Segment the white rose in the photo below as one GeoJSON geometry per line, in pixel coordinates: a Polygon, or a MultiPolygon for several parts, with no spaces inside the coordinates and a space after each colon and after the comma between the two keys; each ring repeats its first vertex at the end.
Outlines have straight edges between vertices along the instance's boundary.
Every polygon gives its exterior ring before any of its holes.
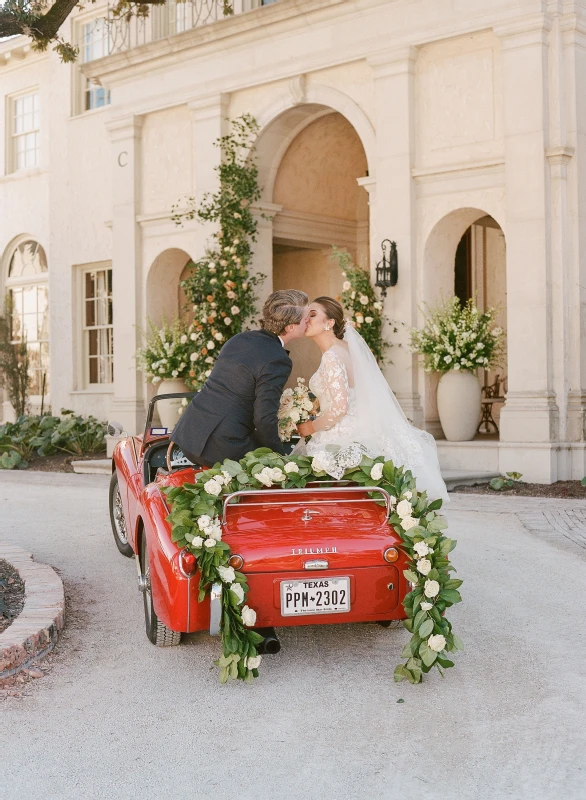
{"type": "Polygon", "coordinates": [[[211,280],[210,278],[210,284],[215,284],[217,283],[217,279],[216,278],[212,278],[211,280]]]}
{"type": "Polygon", "coordinates": [[[391,495],[390,497],[391,505],[392,506],[396,505],[397,499],[396,497],[391,495]]]}
{"type": "Polygon", "coordinates": [[[310,398],[306,397],[302,402],[302,408],[307,411],[312,411],[313,409],[313,403],[310,398]]]}
{"type": "Polygon", "coordinates": [[[412,496],[412,492],[410,491],[408,491],[404,493],[404,497],[408,500],[411,500],[412,496]]]}
{"type": "Polygon", "coordinates": [[[211,479],[204,484],[204,490],[208,493],[212,495],[216,496],[220,494],[222,490],[222,485],[214,479],[211,479]]]}
{"type": "Polygon", "coordinates": [[[180,337],[180,343],[183,344],[187,343],[188,339],[187,334],[186,336],[185,334],[180,337]]]}
{"type": "Polygon", "coordinates": [[[204,359],[205,363],[212,364],[213,364],[214,360],[213,357],[209,356],[208,356],[204,359]]]}
{"type": "Polygon", "coordinates": [[[372,468],[370,472],[370,476],[373,480],[377,481],[382,478],[383,470],[383,463],[376,463],[372,468]]]}
{"type": "Polygon", "coordinates": [[[401,525],[405,531],[409,530],[414,527],[418,525],[418,520],[412,517],[406,517],[401,520],[401,525]]]}
{"type": "Polygon", "coordinates": [[[356,296],[356,292],[354,291],[352,291],[351,295],[351,299],[355,299],[356,296]]]}
{"type": "Polygon", "coordinates": [[[289,462],[285,465],[284,469],[286,473],[298,473],[299,469],[298,465],[294,462],[289,462]]]}
{"type": "Polygon", "coordinates": [[[373,317],[369,316],[366,316],[365,318],[365,322],[369,324],[373,322],[373,317]]]}
{"type": "Polygon", "coordinates": [[[199,354],[195,353],[191,353],[190,357],[190,361],[194,362],[195,361],[199,358],[199,354]]]}
{"type": "Polygon", "coordinates": [[[232,583],[230,586],[230,590],[237,598],[239,604],[243,602],[244,598],[244,591],[242,587],[239,583],[232,583]]]}
{"type": "Polygon", "coordinates": [[[232,315],[236,316],[237,315],[240,313],[240,310],[238,306],[234,305],[231,307],[231,311],[232,315]]]}
{"type": "Polygon", "coordinates": [[[281,482],[285,480],[286,476],[280,468],[273,468],[270,472],[272,480],[275,482],[281,482]]]}
{"type": "Polygon", "coordinates": [[[236,298],[236,293],[231,290],[227,292],[227,297],[230,299],[232,299],[236,298]]]}
{"type": "Polygon", "coordinates": [[[203,515],[198,518],[198,525],[199,529],[203,531],[206,528],[212,523],[212,518],[208,515],[203,515]]]}
{"type": "Polygon", "coordinates": [[[319,455],[313,458],[311,466],[313,473],[319,472],[326,471],[326,467],[327,465],[322,462],[319,455]]]}
{"type": "Polygon", "coordinates": [[[204,543],[205,547],[210,548],[214,547],[216,544],[216,540],[212,538],[207,538],[204,543]]]}
{"type": "Polygon", "coordinates": [[[342,287],[344,291],[347,291],[351,289],[351,283],[348,281],[344,281],[343,286],[344,287],[342,287]]]}
{"type": "Polygon", "coordinates": [[[213,525],[209,527],[206,531],[207,536],[213,539],[216,541],[220,541],[222,537],[222,530],[221,525],[219,521],[215,521],[213,525]]]}
{"type": "Polygon", "coordinates": [[[432,568],[431,562],[427,559],[424,558],[417,561],[417,570],[424,576],[428,575],[432,568]]]}
{"type": "Polygon", "coordinates": [[[432,607],[433,609],[433,604],[425,601],[422,601],[420,605],[421,610],[425,611],[429,611],[432,607]]]}
{"type": "Polygon", "coordinates": [[[233,584],[235,577],[235,572],[233,568],[229,566],[228,567],[222,566],[218,566],[218,572],[220,577],[223,582],[233,584]]]}
{"type": "Polygon", "coordinates": [[[224,476],[224,481],[226,484],[230,482],[232,479],[232,477],[230,473],[224,470],[222,472],[223,478],[224,476]]]}
{"type": "Polygon", "coordinates": [[[245,666],[249,669],[258,669],[262,660],[262,655],[258,655],[254,657],[247,657],[245,661],[245,666]]]}
{"type": "Polygon", "coordinates": [[[362,295],[360,298],[360,303],[363,305],[367,305],[369,301],[367,296],[366,295],[362,295]]]}
{"type": "Polygon", "coordinates": [[[295,423],[299,422],[301,417],[301,413],[299,409],[296,408],[292,408],[289,414],[290,419],[295,423]]]}
{"type": "Polygon", "coordinates": [[[206,370],[204,374],[206,376],[204,377],[209,377],[211,374],[211,370],[206,370]]]}
{"type": "Polygon", "coordinates": [[[446,644],[446,640],[444,636],[440,634],[436,634],[430,636],[427,641],[427,644],[430,649],[435,652],[441,652],[445,648],[446,644]]]}
{"type": "Polygon", "coordinates": [[[356,320],[359,324],[360,323],[364,322],[364,316],[360,313],[356,313],[356,320]]]}
{"type": "Polygon", "coordinates": [[[211,350],[215,349],[215,343],[213,340],[209,340],[206,345],[206,347],[209,349],[207,350],[211,350]]]}
{"type": "Polygon", "coordinates": [[[375,309],[380,310],[382,310],[383,305],[382,304],[382,303],[378,301],[373,304],[375,309]]]}
{"type": "Polygon", "coordinates": [[[214,338],[218,341],[223,341],[223,334],[222,334],[219,332],[218,332],[214,334],[214,338]]]}
{"type": "Polygon", "coordinates": [[[264,467],[261,471],[257,472],[254,477],[260,482],[264,485],[268,487],[272,486],[272,482],[273,483],[271,474],[272,470],[268,467],[264,467]]]}
{"type": "Polygon", "coordinates": [[[419,558],[422,558],[432,551],[426,543],[422,541],[415,544],[414,549],[417,554],[419,558]]]}
{"type": "Polygon", "coordinates": [[[408,500],[404,499],[399,502],[396,510],[398,515],[402,518],[410,517],[412,513],[413,509],[411,504],[408,500]]]}
{"type": "Polygon", "coordinates": [[[193,548],[198,548],[202,547],[204,539],[200,536],[195,536],[192,541],[191,544],[193,548]]]}
{"type": "Polygon", "coordinates": [[[224,322],[224,324],[229,325],[230,325],[232,321],[231,318],[226,316],[226,317],[223,318],[224,322]]]}
{"type": "Polygon", "coordinates": [[[440,590],[440,586],[438,582],[434,580],[426,580],[424,587],[424,592],[425,596],[429,598],[433,598],[438,595],[440,590]]]}
{"type": "Polygon", "coordinates": [[[248,627],[254,626],[256,619],[256,611],[245,605],[241,610],[243,624],[248,627]]]}

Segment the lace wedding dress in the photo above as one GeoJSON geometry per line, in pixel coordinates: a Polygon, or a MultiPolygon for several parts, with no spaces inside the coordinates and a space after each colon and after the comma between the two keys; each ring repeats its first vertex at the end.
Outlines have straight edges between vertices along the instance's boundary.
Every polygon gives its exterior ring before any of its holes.
{"type": "Polygon", "coordinates": [[[347,468],[358,465],[365,454],[371,457],[382,456],[410,470],[416,479],[418,491],[426,490],[431,499],[449,500],[445,484],[441,476],[435,442],[431,434],[411,426],[364,340],[351,326],[347,325],[343,343],[336,344],[324,353],[318,369],[309,382],[309,387],[319,401],[320,413],[313,423],[315,432],[307,443],[302,440],[294,450],[317,458],[324,471],[336,479],[340,479],[347,468]]]}

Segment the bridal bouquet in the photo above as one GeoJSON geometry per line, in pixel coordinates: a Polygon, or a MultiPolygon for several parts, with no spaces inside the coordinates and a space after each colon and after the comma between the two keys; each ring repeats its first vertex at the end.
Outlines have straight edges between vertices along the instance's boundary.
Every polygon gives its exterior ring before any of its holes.
{"type": "Polygon", "coordinates": [[[290,441],[292,437],[295,433],[297,424],[307,421],[314,410],[314,403],[310,396],[309,390],[303,378],[297,378],[297,384],[295,388],[286,388],[282,395],[278,412],[278,420],[279,436],[282,441],[290,441]]]}

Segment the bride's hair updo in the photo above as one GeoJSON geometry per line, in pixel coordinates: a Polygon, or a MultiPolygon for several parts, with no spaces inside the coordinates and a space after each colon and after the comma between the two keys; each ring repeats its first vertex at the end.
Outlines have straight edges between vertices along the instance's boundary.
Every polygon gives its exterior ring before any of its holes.
{"type": "Polygon", "coordinates": [[[343,340],[346,324],[343,308],[339,302],[332,298],[327,296],[316,297],[313,302],[321,306],[329,319],[333,320],[334,324],[333,331],[337,339],[343,340]]]}

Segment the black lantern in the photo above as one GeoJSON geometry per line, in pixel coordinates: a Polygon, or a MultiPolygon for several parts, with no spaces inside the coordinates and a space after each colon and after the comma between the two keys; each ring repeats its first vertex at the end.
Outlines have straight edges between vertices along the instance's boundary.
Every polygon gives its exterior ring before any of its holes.
{"type": "Polygon", "coordinates": [[[386,292],[387,288],[396,286],[398,279],[398,258],[396,242],[385,239],[381,245],[383,256],[382,260],[376,265],[376,280],[375,285],[382,289],[382,296],[386,298],[386,292]]]}

